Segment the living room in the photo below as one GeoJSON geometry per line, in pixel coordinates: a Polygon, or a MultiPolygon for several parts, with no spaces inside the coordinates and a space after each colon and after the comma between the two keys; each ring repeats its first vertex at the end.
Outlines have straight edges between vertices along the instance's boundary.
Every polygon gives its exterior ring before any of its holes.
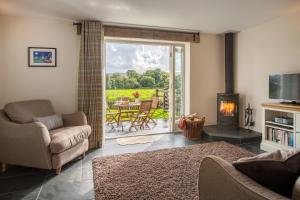
{"type": "MultiPolygon", "coordinates": [[[[0,147],[0,199],[208,199],[299,199],[300,169],[299,160],[300,107],[299,77],[300,49],[300,0],[259,0],[173,1],[131,1],[121,0],[111,1],[95,0],[91,1],[49,0],[1,0],[0,5],[0,147]],[[135,79],[140,85],[142,76],[158,68],[169,75],[164,87],[157,86],[160,81],[155,81],[155,87],[138,86],[131,90],[126,101],[114,100],[114,117],[108,122],[107,97],[106,90],[107,52],[105,45],[110,41],[143,46],[143,51],[130,52],[132,56],[140,55],[143,65],[125,64],[126,52],[112,58],[123,69],[136,69],[140,77],[135,79]],[[149,117],[155,93],[143,98],[144,91],[168,88],[168,107],[164,107],[165,100],[159,99],[159,108],[167,113],[168,132],[152,134],[159,119],[149,117]],[[176,45],[183,47],[181,65],[180,103],[176,104],[176,57],[174,53],[176,45]],[[123,129],[119,119],[121,107],[127,107],[135,105],[138,110],[128,112],[130,120],[123,129]],[[105,126],[112,126],[119,136],[131,128],[130,123],[134,126],[131,134],[123,138],[109,138],[105,126]],[[167,64],[161,60],[166,57],[158,50],[149,51],[149,45],[168,46],[167,64]],[[177,105],[181,106],[180,115],[181,119],[175,115],[177,105]],[[133,90],[142,93],[140,98],[131,95],[133,90]],[[195,123],[196,128],[189,130],[189,123],[195,123]],[[148,103],[148,111],[141,109],[148,103]],[[149,67],[139,71],[138,66],[149,67]]],[[[119,71],[125,80],[127,71],[119,71]]],[[[116,94],[126,88],[117,88],[116,94]]]]}

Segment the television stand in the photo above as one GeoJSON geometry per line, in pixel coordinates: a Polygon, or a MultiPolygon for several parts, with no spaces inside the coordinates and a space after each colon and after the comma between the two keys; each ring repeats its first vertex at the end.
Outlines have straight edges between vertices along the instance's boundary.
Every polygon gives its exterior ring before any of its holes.
{"type": "Polygon", "coordinates": [[[284,102],[280,102],[280,104],[284,104],[293,105],[300,105],[300,103],[295,101],[282,101],[284,102]]]}
{"type": "Polygon", "coordinates": [[[262,104],[263,108],[262,115],[263,122],[262,131],[262,138],[261,149],[265,151],[272,151],[280,149],[285,149],[289,150],[292,149],[296,150],[300,150],[300,106],[296,104],[267,103],[262,104]],[[293,124],[288,124],[278,123],[275,119],[277,117],[285,117],[293,119],[293,124]]]}

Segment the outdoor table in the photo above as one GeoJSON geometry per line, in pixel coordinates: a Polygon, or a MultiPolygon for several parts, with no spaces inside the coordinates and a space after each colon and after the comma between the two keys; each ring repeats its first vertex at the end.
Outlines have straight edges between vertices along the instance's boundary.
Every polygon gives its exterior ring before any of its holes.
{"type": "Polygon", "coordinates": [[[119,101],[114,104],[117,108],[118,106],[119,113],[118,120],[117,124],[122,126],[122,130],[123,132],[123,127],[122,122],[125,121],[129,121],[127,120],[123,120],[122,117],[126,117],[128,118],[130,113],[137,113],[141,104],[142,103],[136,102],[125,102],[119,101]]]}

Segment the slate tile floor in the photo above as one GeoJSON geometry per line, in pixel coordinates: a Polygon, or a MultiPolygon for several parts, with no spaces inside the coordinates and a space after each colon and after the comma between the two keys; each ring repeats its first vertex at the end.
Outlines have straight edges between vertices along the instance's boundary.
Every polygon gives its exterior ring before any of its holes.
{"type": "MultiPolygon", "coordinates": [[[[116,140],[107,140],[103,148],[101,149],[95,150],[88,152],[84,160],[77,159],[63,167],[62,173],[57,177],[53,171],[30,168],[13,166],[9,166],[8,170],[4,173],[0,173],[0,200],[10,200],[14,199],[35,200],[37,199],[42,200],[46,199],[49,200],[53,199],[58,200],[87,200],[94,199],[92,167],[92,161],[94,157],[120,154],[147,151],[166,148],[179,147],[208,142],[204,140],[196,141],[191,141],[186,139],[180,134],[165,134],[161,135],[155,135],[157,140],[152,143],[121,146],[117,144],[116,140]]],[[[249,144],[237,145],[257,154],[258,153],[262,152],[259,147],[259,143],[251,143],[249,144]]]]}

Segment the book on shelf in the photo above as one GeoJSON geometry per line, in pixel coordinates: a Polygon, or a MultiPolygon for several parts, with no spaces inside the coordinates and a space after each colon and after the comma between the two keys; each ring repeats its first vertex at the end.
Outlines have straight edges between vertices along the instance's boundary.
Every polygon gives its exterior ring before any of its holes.
{"type": "Polygon", "coordinates": [[[266,138],[269,142],[270,141],[286,146],[294,147],[293,146],[294,140],[292,132],[286,131],[279,129],[268,127],[266,133],[266,138]]]}

